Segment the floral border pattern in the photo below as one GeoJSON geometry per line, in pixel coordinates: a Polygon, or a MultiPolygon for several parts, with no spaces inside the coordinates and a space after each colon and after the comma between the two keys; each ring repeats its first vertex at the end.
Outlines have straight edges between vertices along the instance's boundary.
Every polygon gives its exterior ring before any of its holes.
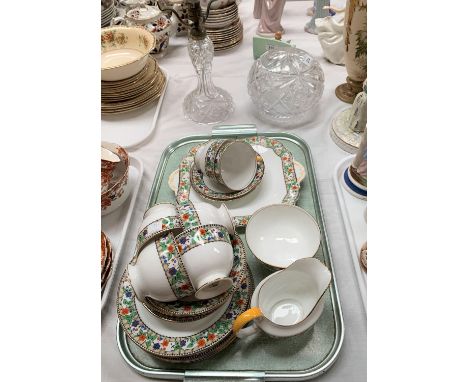
{"type": "Polygon", "coordinates": [[[176,200],[178,204],[183,205],[191,201],[189,200],[190,190],[190,169],[194,162],[194,154],[191,154],[182,160],[179,166],[179,180],[178,191],[176,196],[176,200]]]}
{"type": "Polygon", "coordinates": [[[175,229],[183,229],[182,224],[178,216],[169,216],[156,220],[150,223],[145,227],[141,230],[137,237],[137,242],[136,253],[138,254],[144,245],[148,243],[152,239],[156,238],[161,235],[175,229]]]}
{"type": "Polygon", "coordinates": [[[263,136],[255,136],[257,137],[245,138],[244,141],[252,145],[261,145],[268,148],[270,148],[282,159],[283,174],[287,191],[286,195],[283,199],[283,203],[288,204],[295,204],[299,196],[300,184],[297,180],[294,165],[294,160],[293,156],[287,148],[282,143],[275,139],[271,139],[263,136]]]}
{"type": "Polygon", "coordinates": [[[187,318],[194,317],[197,319],[201,316],[208,314],[226,302],[227,298],[231,297],[240,286],[240,280],[245,276],[247,264],[247,260],[244,245],[240,237],[236,233],[231,241],[233,248],[233,266],[229,275],[233,282],[233,286],[227,291],[220,295],[210,299],[201,301],[199,300],[188,302],[181,301],[167,302],[161,302],[151,299],[147,299],[147,304],[154,315],[169,319],[174,319],[178,321],[182,321],[187,318]]]}
{"type": "Polygon", "coordinates": [[[230,236],[225,226],[214,224],[199,226],[183,232],[175,237],[175,241],[177,250],[181,257],[190,250],[201,245],[205,245],[214,242],[224,242],[231,244],[230,236]]]}
{"type": "Polygon", "coordinates": [[[199,332],[189,336],[177,337],[170,337],[157,333],[157,329],[148,327],[142,320],[138,313],[135,302],[135,294],[126,270],[121,279],[118,291],[117,310],[119,321],[125,332],[130,339],[142,349],[155,355],[161,357],[171,359],[201,355],[211,350],[217,345],[232,335],[232,328],[234,320],[248,308],[253,289],[253,281],[250,277],[249,272],[243,278],[238,289],[234,294],[228,307],[219,320],[209,327],[199,332]]]}
{"type": "Polygon", "coordinates": [[[217,170],[219,157],[219,153],[222,147],[226,145],[227,141],[225,140],[213,140],[208,143],[209,145],[205,158],[205,168],[206,176],[213,179],[217,179],[217,170]]]}
{"type": "Polygon", "coordinates": [[[182,226],[184,230],[194,228],[201,225],[201,222],[196,209],[192,202],[188,199],[184,204],[180,204],[176,207],[182,226]]]}
{"type": "Polygon", "coordinates": [[[128,42],[128,36],[121,32],[119,33],[114,30],[108,30],[101,33],[101,48],[105,49],[111,47],[115,47],[118,45],[122,46],[123,45],[128,42]]]}
{"type": "Polygon", "coordinates": [[[156,241],[156,246],[162,266],[166,274],[167,279],[175,295],[178,299],[189,296],[195,293],[195,290],[186,271],[182,260],[179,255],[173,234],[169,233],[168,235],[164,236],[156,241]]]}
{"type": "MultiPolygon", "coordinates": [[[[279,140],[270,138],[263,136],[256,136],[249,138],[245,138],[244,141],[252,145],[260,145],[271,149],[281,158],[282,162],[283,174],[287,192],[282,201],[284,204],[295,204],[299,196],[300,184],[297,180],[294,165],[294,160],[293,156],[289,151],[279,140]]],[[[179,166],[179,185],[176,196],[177,203],[185,203],[189,200],[190,192],[190,173],[193,162],[194,156],[198,149],[202,144],[193,147],[189,150],[189,154],[182,160],[179,166]]],[[[250,216],[236,216],[233,219],[237,227],[242,227],[246,225],[250,216]]]]}

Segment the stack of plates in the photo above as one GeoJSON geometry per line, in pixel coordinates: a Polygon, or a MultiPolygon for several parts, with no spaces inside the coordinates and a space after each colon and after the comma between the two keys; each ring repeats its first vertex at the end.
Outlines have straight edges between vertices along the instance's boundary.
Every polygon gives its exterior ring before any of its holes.
{"type": "Polygon", "coordinates": [[[115,7],[114,0],[101,0],[101,28],[109,25],[112,18],[115,17],[116,13],[116,9],[115,7]]]}
{"type": "Polygon", "coordinates": [[[180,362],[184,363],[204,360],[217,354],[232,343],[236,338],[232,329],[234,320],[241,314],[249,308],[250,301],[254,286],[254,281],[247,263],[246,253],[242,240],[236,234],[232,239],[234,257],[233,266],[230,275],[233,281],[232,288],[223,294],[207,300],[181,300],[173,302],[160,302],[149,299],[143,303],[137,299],[127,271],[122,276],[118,290],[117,309],[120,323],[129,338],[142,349],[150,353],[159,359],[170,362],[180,362]]]}
{"type": "MultiPolygon", "coordinates": [[[[238,5],[234,2],[224,7],[216,9],[210,9],[209,15],[205,25],[207,34],[213,42],[214,50],[217,51],[228,50],[238,45],[242,41],[243,35],[243,26],[238,13],[238,5]]],[[[206,14],[206,10],[204,10],[204,14],[206,14]]]]}
{"type": "Polygon", "coordinates": [[[113,257],[112,249],[110,241],[105,234],[101,230],[101,294],[104,290],[106,285],[109,278],[111,274],[113,257]]]}
{"type": "Polygon", "coordinates": [[[117,81],[101,81],[101,114],[114,114],[128,112],[140,108],[145,105],[158,100],[166,84],[166,77],[158,65],[155,59],[149,56],[147,64],[142,70],[132,77],[117,81]]]}

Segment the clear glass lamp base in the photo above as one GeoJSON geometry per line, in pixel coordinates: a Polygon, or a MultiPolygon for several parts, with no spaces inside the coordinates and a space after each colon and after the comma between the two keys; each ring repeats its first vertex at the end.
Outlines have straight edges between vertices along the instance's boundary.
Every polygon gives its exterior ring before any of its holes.
{"type": "Polygon", "coordinates": [[[227,119],[227,118],[234,110],[234,104],[232,98],[229,93],[222,89],[214,86],[215,93],[210,97],[200,93],[198,89],[196,89],[190,93],[185,97],[183,105],[184,115],[188,118],[197,123],[208,124],[212,124],[221,122],[227,119]]]}

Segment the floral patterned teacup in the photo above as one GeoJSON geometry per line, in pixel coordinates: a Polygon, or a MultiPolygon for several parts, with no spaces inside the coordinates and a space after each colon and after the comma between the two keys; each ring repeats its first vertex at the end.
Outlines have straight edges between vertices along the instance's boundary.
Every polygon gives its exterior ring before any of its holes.
{"type": "Polygon", "coordinates": [[[331,281],[331,274],[327,267],[318,260],[313,258],[305,258],[296,261],[286,269],[277,272],[264,279],[255,289],[251,302],[251,308],[236,318],[233,325],[233,332],[241,339],[261,330],[273,337],[287,337],[299,334],[310,328],[320,317],[324,306],[323,297],[331,281]],[[243,328],[248,322],[254,320],[253,325],[243,328]]]}
{"type": "Polygon", "coordinates": [[[223,226],[215,224],[210,224],[192,228],[181,233],[175,239],[178,252],[183,260],[185,268],[196,290],[195,297],[202,300],[212,298],[225,292],[232,286],[233,282],[229,276],[233,263],[233,250],[228,230],[223,226]]]}
{"type": "Polygon", "coordinates": [[[199,299],[208,299],[223,293],[232,286],[232,279],[228,277],[233,265],[233,250],[228,231],[225,227],[217,225],[206,225],[184,231],[175,237],[172,232],[157,239],[151,244],[144,246],[134,261],[128,265],[129,276],[137,297],[141,302],[145,302],[147,297],[163,302],[175,301],[193,295],[199,299]]]}
{"type": "Polygon", "coordinates": [[[257,167],[257,154],[250,144],[244,142],[231,139],[219,139],[210,141],[198,149],[195,155],[195,163],[198,169],[206,176],[226,187],[228,191],[239,191],[245,189],[253,180],[255,176],[257,167]]]}

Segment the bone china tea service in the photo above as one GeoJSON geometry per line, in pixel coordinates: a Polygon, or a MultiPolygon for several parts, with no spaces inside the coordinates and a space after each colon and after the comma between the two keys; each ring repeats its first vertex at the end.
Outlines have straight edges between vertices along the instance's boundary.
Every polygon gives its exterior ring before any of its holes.
{"type": "MultiPolygon", "coordinates": [[[[178,190],[175,202],[155,203],[146,210],[138,230],[135,253],[121,279],[118,290],[117,309],[120,324],[127,337],[143,350],[164,361],[185,363],[200,361],[213,357],[237,339],[261,332],[276,338],[295,336],[311,328],[321,316],[325,306],[324,297],[331,281],[331,271],[315,257],[321,242],[321,231],[313,216],[303,209],[295,206],[299,190],[293,156],[280,142],[261,137],[249,139],[214,139],[191,149],[189,156],[183,158],[179,168],[178,190]],[[261,195],[258,191],[261,186],[270,188],[276,176],[281,177],[281,203],[257,205],[241,225],[226,203],[250,203],[261,195]],[[277,271],[259,281],[256,289],[249,265],[250,260],[277,271]],[[193,202],[189,193],[179,193],[192,187],[206,202],[193,202]],[[245,242],[235,230],[245,226],[245,242]],[[248,261],[245,244],[246,242],[253,255],[248,261]]],[[[106,168],[112,168],[120,163],[106,152],[109,163],[105,162],[106,168]]]]}

